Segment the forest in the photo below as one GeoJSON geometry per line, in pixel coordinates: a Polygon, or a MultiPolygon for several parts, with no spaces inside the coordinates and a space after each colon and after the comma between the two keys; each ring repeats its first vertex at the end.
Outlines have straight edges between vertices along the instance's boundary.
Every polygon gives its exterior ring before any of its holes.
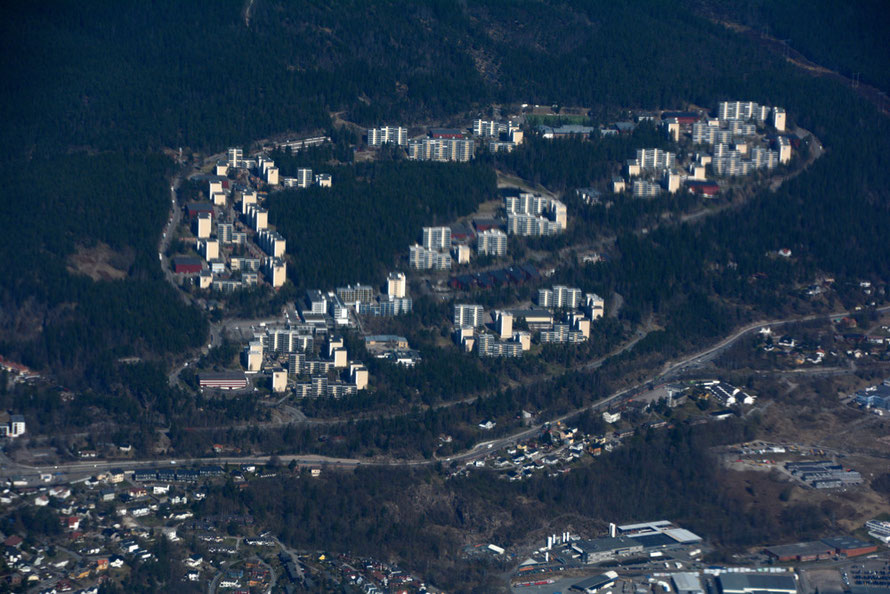
{"type": "Polygon", "coordinates": [[[126,356],[154,356],[180,351],[201,344],[208,327],[200,311],[182,304],[174,289],[164,281],[155,255],[158,238],[169,208],[165,177],[172,172],[172,164],[164,155],[105,153],[98,155],[77,154],[63,157],[36,158],[23,165],[5,164],[1,167],[5,181],[4,240],[0,245],[0,352],[37,369],[52,367],[61,379],[77,387],[103,362],[126,356]],[[92,254],[104,276],[73,260],[77,254],[92,254]]]}
{"type": "MultiPolygon", "coordinates": [[[[751,477],[749,490],[737,488],[741,481],[722,468],[709,452],[712,446],[745,441],[757,433],[756,418],[746,424],[736,420],[715,424],[645,432],[611,454],[593,460],[556,479],[542,477],[513,484],[499,479],[496,473],[480,471],[463,478],[445,480],[438,469],[399,470],[368,467],[349,472],[324,471],[320,479],[283,472],[278,479],[250,483],[245,490],[230,484],[210,490],[200,513],[251,513],[260,525],[273,526],[280,539],[298,548],[398,557],[442,587],[462,593],[486,580],[486,568],[458,558],[460,547],[478,542],[494,542],[509,548],[528,541],[529,535],[555,525],[592,537],[604,533],[608,522],[666,517],[702,535],[723,551],[781,538],[787,533],[799,538],[815,537],[833,521],[829,511],[803,503],[784,506],[779,499],[782,486],[751,477]]],[[[835,510],[839,519],[850,510],[835,510]]]]}
{"type": "Polygon", "coordinates": [[[348,283],[382,284],[388,271],[407,268],[408,246],[420,241],[421,227],[445,224],[460,216],[472,213],[480,203],[497,197],[495,173],[489,168],[477,163],[453,164],[396,161],[363,164],[333,169],[334,183],[332,188],[314,188],[281,191],[270,195],[268,204],[270,221],[285,237],[294,272],[290,279],[300,288],[329,288],[348,283]]]}

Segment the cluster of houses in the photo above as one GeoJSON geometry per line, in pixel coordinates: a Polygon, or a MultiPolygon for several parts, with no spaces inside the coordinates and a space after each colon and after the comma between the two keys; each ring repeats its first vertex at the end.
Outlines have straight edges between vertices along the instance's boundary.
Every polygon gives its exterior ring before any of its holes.
{"type": "Polygon", "coordinates": [[[493,312],[490,328],[486,328],[486,320],[483,306],[475,304],[455,304],[453,313],[454,339],[466,352],[474,351],[481,357],[517,357],[531,349],[533,335],[537,335],[538,343],[580,343],[588,340],[592,322],[602,317],[604,312],[604,300],[596,294],[590,293],[582,295],[581,289],[555,285],[552,289],[539,289],[538,294],[538,309],[506,309],[493,312]],[[521,324],[524,329],[514,331],[514,322],[521,324]]]}
{"type": "Polygon", "coordinates": [[[136,484],[134,480],[126,484],[124,470],[113,470],[70,486],[64,485],[30,487],[22,485],[4,489],[0,495],[0,501],[7,509],[33,507],[46,509],[61,525],[60,533],[48,540],[23,546],[28,537],[13,533],[4,535],[5,557],[11,584],[23,584],[41,591],[97,591],[98,584],[107,579],[122,575],[128,566],[154,561],[154,555],[151,550],[158,539],[181,541],[176,529],[194,515],[189,506],[205,494],[194,486],[198,479],[222,474],[222,468],[210,466],[208,471],[194,470],[192,476],[178,480],[174,470],[171,480],[159,479],[157,473],[150,479],[151,484],[136,484]],[[151,527],[159,523],[161,528],[151,527]]]}
{"type": "MultiPolygon", "coordinates": [[[[315,567],[322,563],[330,578],[350,586],[375,585],[365,592],[383,592],[396,585],[411,591],[427,591],[421,580],[395,566],[372,559],[359,559],[345,556],[327,560],[323,554],[310,554],[313,564],[306,563],[266,533],[256,534],[250,515],[230,514],[196,516],[194,505],[206,498],[207,486],[230,480],[239,485],[276,476],[276,472],[249,463],[227,469],[213,465],[194,468],[139,468],[134,470],[114,469],[69,485],[13,486],[0,490],[0,501],[7,510],[39,509],[44,518],[56,518],[62,529],[35,540],[11,524],[0,533],[6,570],[4,581],[15,590],[26,587],[29,591],[96,593],[106,583],[120,581],[136,566],[156,561],[153,551],[161,539],[173,543],[184,567],[184,579],[239,591],[267,591],[274,579],[281,585],[301,583],[311,588],[315,567]],[[259,551],[272,551],[271,560],[276,558],[280,559],[258,564],[255,557],[259,551]],[[233,524],[249,536],[230,537],[233,524]]],[[[311,480],[321,474],[317,467],[306,475],[311,480]]]]}
{"type": "Polygon", "coordinates": [[[274,161],[264,154],[246,160],[241,148],[229,148],[227,160],[218,162],[213,175],[199,175],[192,179],[207,183],[207,201],[194,202],[185,206],[185,213],[195,239],[195,251],[199,256],[180,255],[171,259],[174,273],[193,277],[198,288],[226,292],[255,286],[263,280],[278,289],[286,282],[287,268],[285,259],[286,239],[269,227],[268,212],[263,206],[267,193],[258,188],[296,187],[305,188],[310,186],[331,187],[330,174],[313,174],[312,169],[299,169],[295,178],[281,177],[274,161]]]}
{"type": "MultiPolygon", "coordinates": [[[[670,139],[690,149],[691,160],[678,158],[676,153],[655,148],[638,149],[634,158],[625,163],[624,176],[613,178],[611,189],[615,193],[629,192],[635,197],[654,197],[666,192],[673,194],[685,187],[689,192],[710,196],[719,192],[721,186],[711,177],[723,178],[749,175],[764,169],[772,169],[791,160],[793,139],[786,135],[786,114],[783,108],[765,106],[749,101],[725,101],[719,103],[714,117],[697,112],[663,112],[661,116],[663,129],[670,139]]],[[[655,119],[653,114],[643,114],[640,119],[655,119]]]]}

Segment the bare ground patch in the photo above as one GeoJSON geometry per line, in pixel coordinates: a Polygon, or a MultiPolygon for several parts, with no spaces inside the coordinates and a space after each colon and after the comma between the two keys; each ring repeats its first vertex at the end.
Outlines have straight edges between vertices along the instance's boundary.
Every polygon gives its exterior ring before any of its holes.
{"type": "Polygon", "coordinates": [[[116,251],[106,244],[99,243],[91,247],[80,246],[76,252],[67,258],[67,270],[72,273],[85,275],[96,281],[121,279],[127,277],[127,272],[135,257],[129,249],[123,252],[116,251]]]}

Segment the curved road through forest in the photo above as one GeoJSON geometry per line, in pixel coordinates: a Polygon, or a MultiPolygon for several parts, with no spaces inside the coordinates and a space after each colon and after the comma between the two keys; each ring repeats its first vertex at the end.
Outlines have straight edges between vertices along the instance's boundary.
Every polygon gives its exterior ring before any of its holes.
{"type": "MultiPolygon", "coordinates": [[[[849,310],[827,314],[815,314],[775,320],[755,322],[738,329],[718,343],[675,362],[667,362],[661,371],[595,403],[581,407],[549,420],[499,438],[479,443],[467,451],[442,459],[372,459],[338,458],[316,455],[272,455],[194,458],[178,458],[154,460],[124,461],[120,460],[87,462],[78,461],[42,466],[30,466],[13,462],[4,455],[0,455],[0,477],[6,478],[21,477],[27,478],[30,484],[36,484],[42,475],[52,475],[51,481],[55,484],[70,482],[114,468],[136,469],[150,467],[172,467],[201,464],[264,464],[276,459],[282,464],[293,462],[300,466],[322,466],[340,468],[354,468],[360,466],[371,466],[397,468],[406,468],[430,466],[442,462],[467,462],[485,456],[491,451],[513,445],[538,433],[548,424],[566,420],[586,411],[601,411],[632,398],[651,384],[669,380],[678,373],[710,361],[742,338],[765,328],[824,319],[836,320],[849,315],[849,310]]],[[[875,309],[881,314],[890,311],[890,305],[875,309]]]]}

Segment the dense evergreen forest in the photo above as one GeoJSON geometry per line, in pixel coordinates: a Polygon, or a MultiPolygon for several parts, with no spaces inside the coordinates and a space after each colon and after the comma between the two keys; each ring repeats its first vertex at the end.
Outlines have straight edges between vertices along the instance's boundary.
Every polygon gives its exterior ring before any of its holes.
{"type": "Polygon", "coordinates": [[[727,19],[784,41],[816,63],[852,79],[857,72],[861,82],[870,84],[885,92],[890,90],[890,47],[886,42],[886,35],[890,27],[890,13],[882,0],[853,0],[842,2],[827,0],[793,0],[778,2],[763,0],[728,1],[724,0],[701,0],[692,4],[708,14],[727,19]]]}
{"type": "Polygon", "coordinates": [[[299,287],[330,287],[349,282],[382,283],[386,272],[396,268],[407,269],[408,245],[420,241],[421,227],[448,223],[457,217],[471,213],[480,203],[497,197],[496,179],[492,169],[481,164],[452,164],[395,161],[363,164],[335,169],[336,182],[332,188],[314,188],[276,192],[270,196],[268,204],[270,220],[288,240],[288,250],[294,264],[291,278],[299,287]]]}
{"type": "Polygon", "coordinates": [[[4,241],[0,243],[0,352],[40,369],[50,367],[61,377],[76,384],[83,375],[92,373],[100,362],[119,357],[181,351],[201,343],[208,329],[200,312],[184,306],[173,288],[164,282],[154,253],[169,206],[165,177],[171,172],[172,164],[164,155],[106,153],[98,155],[75,154],[62,157],[36,158],[24,164],[5,164],[2,168],[4,182],[4,241]],[[79,253],[87,259],[81,266],[71,260],[79,253]],[[89,266],[96,261],[103,276],[89,266]]]}

